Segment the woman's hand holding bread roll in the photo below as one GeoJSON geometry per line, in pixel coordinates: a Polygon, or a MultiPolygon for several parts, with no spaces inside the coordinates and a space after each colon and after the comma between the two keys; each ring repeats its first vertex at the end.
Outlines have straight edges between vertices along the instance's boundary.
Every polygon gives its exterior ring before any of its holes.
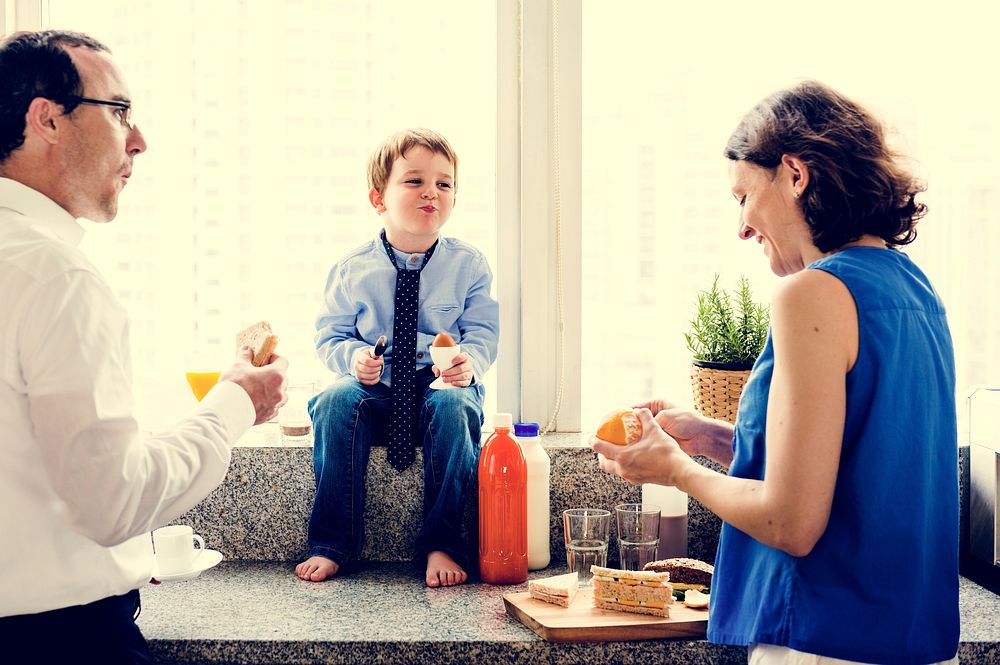
{"type": "Polygon", "coordinates": [[[219,380],[234,382],[245,390],[253,403],[256,414],[255,425],[266,422],[275,416],[278,410],[287,400],[285,389],[288,360],[271,352],[269,363],[257,368],[252,363],[255,354],[250,347],[244,346],[238,351],[236,363],[221,374],[219,380]]]}
{"type": "Polygon", "coordinates": [[[641,438],[643,429],[633,409],[619,409],[605,415],[597,430],[597,438],[619,445],[625,445],[633,443],[641,438]]]}
{"type": "Polygon", "coordinates": [[[675,485],[677,473],[688,463],[695,464],[672,437],[665,433],[653,417],[649,409],[643,408],[634,412],[643,433],[640,439],[624,445],[610,442],[596,436],[590,438],[591,447],[599,456],[599,463],[603,470],[617,475],[627,481],[635,484],[650,483],[665,485],[675,485]]]}
{"type": "Polygon", "coordinates": [[[666,400],[656,399],[637,405],[637,409],[649,409],[660,427],[677,442],[683,451],[692,457],[700,455],[708,457],[726,466],[732,462],[732,448],[733,426],[725,421],[707,418],[691,410],[680,408],[666,400]]]}

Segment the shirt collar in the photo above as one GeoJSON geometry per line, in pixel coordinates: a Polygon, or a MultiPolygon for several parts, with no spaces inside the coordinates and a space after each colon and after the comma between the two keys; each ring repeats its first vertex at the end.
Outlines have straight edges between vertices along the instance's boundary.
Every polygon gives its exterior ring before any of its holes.
{"type": "Polygon", "coordinates": [[[73,216],[48,197],[16,180],[0,177],[0,208],[7,208],[27,218],[33,228],[75,246],[80,244],[85,234],[85,230],[73,216]]]}
{"type": "MultiPolygon", "coordinates": [[[[422,268],[426,252],[422,253],[406,253],[399,250],[390,244],[390,246],[395,256],[396,264],[394,267],[403,266],[408,270],[417,270],[422,268]]],[[[381,229],[376,238],[376,246],[381,250],[383,244],[381,229]]],[[[439,236],[435,253],[439,253],[442,238],[439,236]]],[[[384,251],[380,252],[385,255],[384,251]]]]}

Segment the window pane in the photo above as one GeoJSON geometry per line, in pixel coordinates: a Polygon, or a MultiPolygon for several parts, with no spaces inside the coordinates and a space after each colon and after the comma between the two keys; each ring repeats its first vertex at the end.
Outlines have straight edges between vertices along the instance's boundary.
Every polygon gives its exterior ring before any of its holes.
{"type": "Polygon", "coordinates": [[[992,30],[998,16],[997,7],[963,2],[915,7],[907,2],[875,3],[852,0],[836,8],[772,2],[765,11],[748,11],[744,3],[686,4],[682,16],[668,3],[636,2],[627,13],[610,3],[584,4],[583,153],[584,209],[583,396],[584,428],[594,427],[602,411],[656,395],[691,405],[685,338],[698,291],[708,288],[716,272],[725,286],[734,287],[740,273],[748,276],[759,299],[769,301],[776,282],[757,244],[737,239],[738,208],[730,194],[723,145],[741,116],[766,94],[804,78],[815,78],[866,104],[894,131],[897,147],[917,160],[917,170],[930,186],[923,199],[931,208],[908,252],[929,275],[947,305],[956,350],[959,397],[974,383],[1000,382],[1000,266],[990,255],[1000,243],[993,210],[1000,194],[1000,136],[991,86],[992,30]]]}
{"type": "MultiPolygon", "coordinates": [[[[291,360],[290,380],[328,381],[332,374],[317,360],[312,341],[327,273],[335,259],[376,234],[381,226],[368,201],[365,166],[368,153],[388,134],[403,127],[427,126],[445,134],[460,156],[458,204],[444,231],[480,247],[495,269],[496,33],[494,3],[451,0],[433,6],[395,1],[333,2],[322,0],[173,2],[122,0],[80,3],[74,0],[49,0],[50,26],[89,32],[110,46],[127,77],[149,151],[139,156],[117,220],[107,226],[88,226],[87,246],[133,317],[132,340],[140,417],[150,428],[167,424],[192,405],[184,376],[187,355],[196,351],[226,363],[232,357],[235,331],[255,321],[268,318],[281,338],[279,351],[291,360]]],[[[495,371],[487,374],[488,411],[495,402],[495,371]]]]}

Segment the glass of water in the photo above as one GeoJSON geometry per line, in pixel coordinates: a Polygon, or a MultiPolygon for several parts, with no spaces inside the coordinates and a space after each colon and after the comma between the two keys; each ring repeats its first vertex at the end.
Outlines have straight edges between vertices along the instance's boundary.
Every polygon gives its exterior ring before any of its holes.
{"type": "Polygon", "coordinates": [[[642,570],[645,564],[656,560],[659,541],[660,507],[652,504],[618,504],[615,508],[621,567],[625,570],[642,570]]]}
{"type": "Polygon", "coordinates": [[[591,565],[606,566],[610,531],[611,513],[607,510],[587,508],[563,510],[564,535],[568,568],[570,572],[577,572],[580,586],[590,586],[592,575],[591,565]]]}

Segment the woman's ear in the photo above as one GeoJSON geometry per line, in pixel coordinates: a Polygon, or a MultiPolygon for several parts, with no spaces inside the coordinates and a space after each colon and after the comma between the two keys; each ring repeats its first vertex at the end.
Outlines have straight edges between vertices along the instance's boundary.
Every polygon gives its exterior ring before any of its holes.
{"type": "Polygon", "coordinates": [[[787,171],[793,197],[798,198],[803,194],[809,183],[809,169],[807,164],[799,158],[795,156],[786,154],[781,157],[781,166],[787,171]]]}
{"type": "Polygon", "coordinates": [[[369,200],[378,213],[384,212],[386,210],[382,196],[374,187],[370,189],[369,196],[369,200]]]}

